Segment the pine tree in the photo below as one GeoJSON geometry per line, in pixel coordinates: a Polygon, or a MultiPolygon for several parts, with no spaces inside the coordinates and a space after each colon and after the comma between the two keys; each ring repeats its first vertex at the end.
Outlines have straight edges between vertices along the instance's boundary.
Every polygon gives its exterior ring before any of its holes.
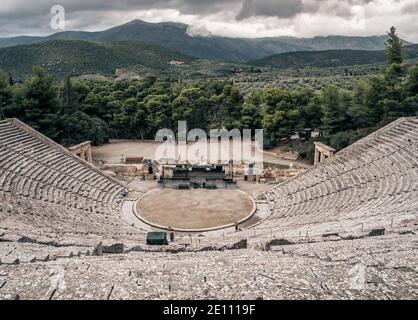
{"type": "Polygon", "coordinates": [[[364,104],[367,111],[369,121],[369,125],[373,126],[379,123],[382,119],[384,115],[383,100],[387,92],[387,86],[384,80],[378,77],[369,78],[366,88],[364,104]]]}
{"type": "Polygon", "coordinates": [[[388,33],[389,38],[388,39],[386,43],[386,51],[387,61],[389,65],[396,64],[402,64],[403,62],[403,58],[402,47],[403,43],[396,32],[396,28],[395,27],[391,27],[389,32],[388,33]]]}
{"type": "Polygon", "coordinates": [[[241,112],[241,116],[240,123],[242,128],[247,129],[255,130],[261,128],[261,119],[260,108],[253,104],[248,103],[244,103],[241,112]]]}
{"type": "Polygon", "coordinates": [[[418,95],[418,66],[415,66],[409,73],[408,81],[407,85],[407,89],[410,95],[418,95]]]}
{"type": "Polygon", "coordinates": [[[62,96],[62,102],[63,110],[65,114],[71,114],[79,110],[78,99],[76,92],[73,86],[72,87],[71,79],[70,77],[66,77],[64,81],[62,96]]]}
{"type": "Polygon", "coordinates": [[[388,34],[389,37],[386,43],[386,53],[388,66],[385,73],[385,77],[388,83],[392,86],[398,84],[405,75],[405,68],[403,64],[404,59],[403,58],[402,47],[403,43],[396,32],[396,28],[392,26],[388,34]]]}
{"type": "Polygon", "coordinates": [[[24,112],[24,119],[21,119],[29,125],[52,138],[56,138],[57,133],[56,126],[57,115],[59,108],[59,103],[57,97],[57,91],[53,83],[52,77],[47,74],[42,68],[35,66],[30,77],[26,79],[18,94],[18,103],[24,112]]]}
{"type": "Polygon", "coordinates": [[[12,78],[12,73],[10,72],[8,73],[9,77],[9,85],[12,86],[13,86],[15,82],[14,81],[13,76],[12,78]]]}
{"type": "Polygon", "coordinates": [[[344,130],[345,124],[346,114],[347,110],[344,110],[341,105],[341,96],[339,90],[335,87],[331,85],[327,85],[323,90],[321,94],[321,103],[323,115],[322,119],[322,127],[326,135],[331,135],[337,132],[344,130]]]}
{"type": "Polygon", "coordinates": [[[5,116],[5,109],[9,104],[10,106],[12,95],[11,88],[6,77],[6,75],[0,68],[0,118],[4,118],[5,116]]]}

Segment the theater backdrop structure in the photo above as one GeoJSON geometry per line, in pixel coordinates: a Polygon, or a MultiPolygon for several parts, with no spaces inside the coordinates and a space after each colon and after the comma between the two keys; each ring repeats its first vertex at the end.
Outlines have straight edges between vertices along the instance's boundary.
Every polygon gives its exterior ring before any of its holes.
{"type": "Polygon", "coordinates": [[[159,185],[164,188],[184,189],[197,188],[211,189],[226,188],[233,188],[237,184],[234,182],[232,173],[227,175],[223,166],[200,166],[178,165],[171,168],[171,176],[166,177],[167,169],[164,165],[163,168],[163,174],[159,180],[159,185]]]}

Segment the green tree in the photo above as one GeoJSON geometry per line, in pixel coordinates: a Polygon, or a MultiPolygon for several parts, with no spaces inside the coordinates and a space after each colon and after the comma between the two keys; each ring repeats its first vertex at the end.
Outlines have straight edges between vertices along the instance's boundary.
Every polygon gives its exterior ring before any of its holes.
{"type": "Polygon", "coordinates": [[[404,87],[403,94],[404,96],[402,101],[403,105],[403,109],[407,116],[418,116],[418,66],[414,66],[409,72],[408,75],[407,80],[404,87]]]}
{"type": "Polygon", "coordinates": [[[148,127],[146,122],[147,112],[145,105],[143,103],[139,103],[133,118],[132,121],[132,127],[134,128],[136,136],[138,136],[142,139],[145,139],[147,132],[147,127],[148,127]]]}
{"type": "Polygon", "coordinates": [[[293,134],[301,130],[305,125],[305,120],[303,116],[303,106],[300,104],[308,103],[303,96],[293,92],[293,93],[284,90],[272,89],[267,89],[263,94],[263,123],[265,147],[273,147],[279,143],[281,139],[288,138],[293,134]]]}
{"type": "Polygon", "coordinates": [[[173,128],[171,118],[171,105],[169,96],[166,94],[161,94],[157,95],[150,95],[145,98],[144,102],[146,107],[147,113],[147,117],[146,121],[149,126],[149,135],[153,138],[158,130],[166,128],[173,128]]]}
{"type": "Polygon", "coordinates": [[[0,117],[4,117],[7,112],[7,109],[6,111],[4,110],[10,106],[12,99],[12,90],[7,78],[6,74],[0,68],[0,117]]]}
{"type": "Polygon", "coordinates": [[[186,121],[190,122],[191,117],[193,113],[193,107],[192,103],[187,97],[183,96],[178,96],[172,103],[172,119],[174,124],[178,122],[179,121],[186,121]]]}
{"type": "Polygon", "coordinates": [[[322,125],[323,129],[327,135],[331,135],[339,131],[343,131],[346,125],[345,121],[346,119],[346,110],[342,107],[340,91],[335,87],[331,85],[328,85],[322,90],[320,100],[323,114],[322,121],[322,125]]]}
{"type": "Polygon", "coordinates": [[[405,75],[406,70],[403,64],[404,59],[403,56],[402,47],[403,43],[396,32],[396,28],[392,26],[388,34],[388,39],[386,43],[386,53],[388,66],[385,72],[385,76],[386,80],[390,86],[394,87],[400,83],[402,79],[405,75]]]}
{"type": "Polygon", "coordinates": [[[172,105],[172,120],[175,127],[177,126],[178,121],[187,121],[189,128],[201,128],[205,130],[207,126],[207,104],[206,93],[200,88],[184,88],[181,92],[179,96],[173,100],[172,105]]]}
{"type": "Polygon", "coordinates": [[[407,84],[407,88],[406,88],[408,96],[409,95],[418,95],[418,66],[416,66],[410,70],[408,77],[407,84]]]}
{"type": "Polygon", "coordinates": [[[77,93],[75,89],[72,84],[71,79],[70,77],[65,77],[62,92],[62,97],[61,95],[62,102],[63,112],[67,114],[70,114],[75,112],[79,110],[79,103],[77,93]]]}
{"type": "Polygon", "coordinates": [[[93,91],[89,92],[91,93],[88,93],[83,102],[80,106],[80,110],[87,115],[96,116],[100,115],[102,111],[103,102],[101,98],[100,94],[93,91]]]}
{"type": "Polygon", "coordinates": [[[351,104],[348,109],[348,115],[351,121],[352,128],[364,128],[369,126],[372,122],[369,116],[368,111],[366,107],[367,83],[366,81],[358,81],[354,88],[353,95],[353,99],[351,104]]]}
{"type": "Polygon", "coordinates": [[[366,85],[365,90],[366,90],[364,98],[364,104],[365,108],[366,108],[370,126],[374,126],[380,122],[384,116],[384,112],[383,99],[385,98],[387,90],[387,85],[383,79],[378,77],[374,77],[369,79],[366,85]]]}
{"type": "Polygon", "coordinates": [[[389,65],[396,64],[402,64],[403,62],[402,46],[403,44],[396,31],[396,28],[392,26],[389,31],[388,34],[388,39],[386,42],[386,51],[387,61],[389,65]]]}
{"type": "Polygon", "coordinates": [[[318,96],[313,96],[305,106],[303,106],[302,111],[302,116],[305,121],[305,125],[310,128],[319,128],[321,125],[321,120],[323,116],[322,111],[321,104],[320,100],[318,96]]]}
{"type": "Polygon", "coordinates": [[[14,80],[11,72],[8,73],[9,78],[8,76],[9,84],[11,86],[12,86],[16,83],[15,82],[14,80]]]}
{"type": "Polygon", "coordinates": [[[42,68],[35,66],[30,77],[24,81],[23,86],[19,87],[15,92],[14,106],[22,120],[23,121],[37,130],[54,139],[57,138],[58,133],[56,125],[57,117],[57,113],[59,110],[59,102],[57,96],[57,89],[53,83],[52,77],[47,74],[42,68]]]}
{"type": "Polygon", "coordinates": [[[73,145],[87,140],[91,141],[95,145],[106,143],[109,139],[108,128],[105,122],[96,117],[91,117],[80,111],[76,111],[75,113],[69,114],[64,114],[58,119],[57,125],[60,130],[58,141],[65,146],[73,145]]]}
{"type": "Polygon", "coordinates": [[[257,129],[261,129],[262,120],[261,116],[260,107],[257,106],[253,104],[248,103],[244,103],[244,104],[241,111],[241,118],[240,122],[241,128],[245,129],[249,129],[253,130],[257,129]]]}

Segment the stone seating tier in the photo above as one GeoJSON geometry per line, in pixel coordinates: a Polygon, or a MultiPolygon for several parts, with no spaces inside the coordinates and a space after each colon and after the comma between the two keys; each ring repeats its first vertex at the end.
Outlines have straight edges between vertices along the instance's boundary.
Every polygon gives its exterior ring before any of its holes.
{"type": "Polygon", "coordinates": [[[127,225],[120,217],[119,207],[123,198],[121,192],[126,189],[117,181],[105,175],[88,163],[74,156],[64,148],[17,120],[0,121],[0,215],[3,228],[7,228],[9,232],[18,231],[24,234],[30,234],[33,230],[33,235],[44,234],[55,234],[57,238],[80,236],[88,234],[113,238],[128,238],[136,233],[140,239],[144,234],[127,225]]]}

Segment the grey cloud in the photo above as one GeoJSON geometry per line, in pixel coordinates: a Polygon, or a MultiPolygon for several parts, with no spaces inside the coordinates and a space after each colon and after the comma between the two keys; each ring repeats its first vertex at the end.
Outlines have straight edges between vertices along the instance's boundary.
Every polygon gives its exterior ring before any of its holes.
{"type": "Polygon", "coordinates": [[[348,15],[350,6],[360,4],[365,4],[375,0],[226,0],[120,0],[116,1],[94,0],[66,0],[62,1],[52,0],[35,0],[31,1],[23,0],[0,0],[0,23],[4,19],[8,20],[15,19],[30,19],[35,16],[44,15],[49,12],[50,8],[54,5],[59,4],[63,5],[67,13],[71,14],[89,11],[98,13],[113,10],[123,12],[128,12],[138,10],[163,9],[176,9],[182,14],[206,15],[224,11],[228,11],[232,8],[242,8],[237,15],[237,21],[254,16],[269,16],[281,18],[290,18],[300,13],[313,13],[325,10],[330,13],[335,13],[341,16],[348,15]]]}
{"type": "Polygon", "coordinates": [[[9,3],[3,7],[0,2],[0,19],[6,18],[12,16],[16,18],[21,18],[28,17],[32,14],[39,14],[48,12],[53,5],[60,4],[64,6],[66,12],[71,13],[86,11],[106,11],[110,10],[125,11],[139,10],[160,9],[177,9],[182,13],[204,14],[223,10],[227,5],[227,3],[240,3],[241,0],[231,0],[227,2],[223,0],[136,0],[121,0],[115,1],[93,0],[86,1],[84,0],[68,0],[64,1],[50,0],[39,1],[15,0],[1,0],[9,3]]]}
{"type": "Polygon", "coordinates": [[[71,20],[71,26],[79,29],[94,25],[99,26],[104,25],[103,21],[106,21],[108,26],[114,23],[113,18],[119,14],[122,15],[139,10],[164,9],[176,9],[182,14],[194,14],[203,16],[225,10],[232,4],[239,5],[242,0],[231,0],[227,3],[223,0],[120,0],[116,1],[112,0],[63,0],[59,1],[55,0],[0,0],[0,35],[9,34],[14,35],[22,33],[43,34],[52,32],[48,27],[51,16],[50,12],[52,5],[61,4],[65,9],[67,20],[71,20]]]}
{"type": "MultiPolygon", "coordinates": [[[[410,35],[410,39],[418,39],[416,34],[418,9],[417,0],[391,0],[383,2],[376,0],[30,0],[0,0],[0,37],[5,37],[19,35],[44,35],[54,33],[49,25],[51,17],[50,10],[53,5],[59,4],[63,5],[66,11],[67,30],[102,30],[128,21],[137,17],[150,21],[164,21],[171,20],[193,24],[206,27],[215,34],[226,34],[244,37],[248,35],[255,36],[260,32],[274,37],[277,29],[277,35],[281,35],[284,29],[297,36],[326,35],[333,33],[336,25],[330,26],[328,20],[324,16],[328,17],[334,21],[342,21],[352,18],[356,13],[352,10],[353,6],[364,5],[374,2],[367,14],[367,18],[370,22],[364,34],[377,34],[382,33],[394,23],[404,35],[410,35]],[[310,19],[306,20],[299,14],[310,14],[310,19]],[[162,9],[171,9],[178,10],[172,12],[158,11],[162,9]],[[266,21],[265,17],[277,18],[266,21]]],[[[338,30],[340,34],[354,34],[348,25],[338,30]]]]}
{"type": "Polygon", "coordinates": [[[242,6],[241,10],[237,16],[237,20],[241,20],[253,16],[273,16],[281,18],[290,18],[303,11],[303,7],[302,0],[245,0],[242,6]]]}
{"type": "Polygon", "coordinates": [[[405,4],[402,8],[402,12],[406,14],[414,13],[418,13],[418,3],[414,2],[416,3],[409,3],[405,4]]]}
{"type": "Polygon", "coordinates": [[[244,0],[242,7],[236,18],[238,20],[242,20],[247,18],[259,16],[283,18],[291,18],[302,13],[309,13],[313,14],[318,13],[324,13],[328,15],[332,15],[342,17],[349,17],[352,15],[351,8],[355,5],[365,5],[375,0],[244,0]]]}

